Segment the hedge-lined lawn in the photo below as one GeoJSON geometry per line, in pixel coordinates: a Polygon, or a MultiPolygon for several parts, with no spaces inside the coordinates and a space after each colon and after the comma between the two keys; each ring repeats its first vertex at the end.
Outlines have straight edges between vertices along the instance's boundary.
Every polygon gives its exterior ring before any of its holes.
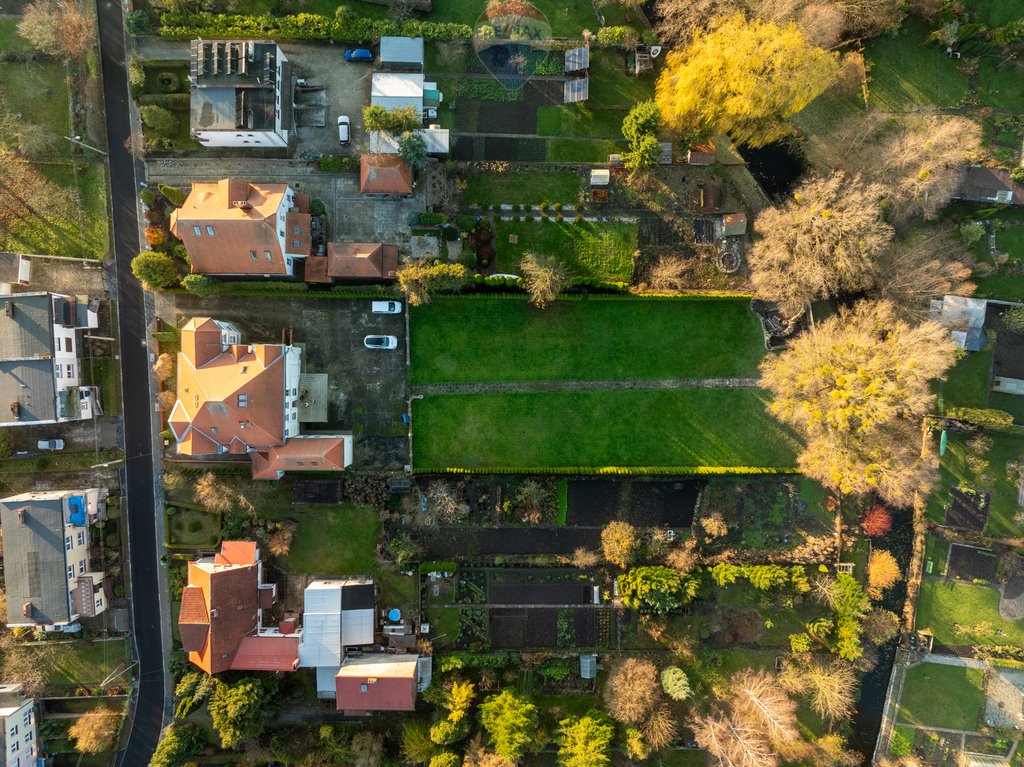
{"type": "Polygon", "coordinates": [[[416,469],[470,468],[475,469],[522,467],[544,470],[565,467],[677,467],[681,473],[707,467],[759,467],[767,469],[793,468],[798,444],[797,436],[777,423],[765,410],[768,393],[755,389],[684,389],[676,390],[607,390],[591,392],[431,395],[413,404],[414,458],[416,469]]]}
{"type": "Polygon", "coordinates": [[[506,221],[497,223],[495,237],[498,271],[518,274],[520,261],[526,252],[557,256],[566,264],[571,276],[615,282],[631,282],[633,269],[633,255],[637,247],[637,224],[622,222],[575,222],[569,219],[561,221],[506,221]],[[517,243],[509,242],[510,234],[519,238],[517,243]]]}
{"type": "Polygon", "coordinates": [[[746,299],[592,299],[559,301],[541,310],[524,300],[454,297],[411,309],[411,382],[418,383],[549,380],[593,380],[734,377],[755,377],[764,350],[759,324],[746,299]]]}
{"type": "Polygon", "coordinates": [[[920,107],[955,107],[968,92],[968,80],[960,69],[960,61],[947,57],[937,46],[926,42],[929,31],[923,23],[915,19],[910,19],[901,26],[896,35],[882,35],[870,41],[865,47],[865,59],[870,67],[869,100],[871,107],[890,112],[910,111],[920,107]]]}
{"type": "MultiPolygon", "coordinates": [[[[88,642],[80,641],[66,644],[36,645],[26,649],[36,654],[43,668],[47,683],[57,685],[69,685],[73,684],[94,685],[101,683],[115,670],[124,667],[126,655],[126,641],[104,641],[88,642]]],[[[130,680],[130,673],[117,678],[117,684],[127,684],[130,680]]]]}
{"type": "Polygon", "coordinates": [[[979,352],[971,352],[958,361],[950,371],[942,387],[942,402],[945,410],[956,407],[987,408],[989,399],[989,386],[995,345],[991,345],[979,352]]]}
{"type": "Polygon", "coordinates": [[[606,109],[594,108],[586,102],[577,104],[561,105],[547,105],[539,107],[537,114],[538,120],[537,131],[539,135],[555,136],[588,137],[617,139],[621,134],[621,124],[627,113],[625,109],[606,109]]]}
{"type": "Polygon", "coordinates": [[[1002,618],[999,613],[1000,594],[996,589],[988,586],[926,579],[922,583],[918,604],[917,629],[930,628],[934,633],[936,642],[949,645],[1024,645],[1024,621],[1013,621],[1002,618]],[[991,627],[991,631],[979,634],[971,630],[986,622],[991,627]],[[955,625],[965,627],[966,633],[957,633],[955,625]]]}
{"type": "Polygon", "coordinates": [[[899,706],[898,719],[904,722],[923,726],[973,731],[977,730],[982,707],[985,703],[985,695],[982,690],[983,671],[978,669],[929,663],[923,663],[908,670],[899,706]]]}
{"type": "Polygon", "coordinates": [[[547,141],[547,162],[558,162],[603,163],[608,161],[608,155],[625,152],[628,148],[626,141],[614,141],[606,139],[580,140],[569,138],[552,138],[547,141]]]}
{"type": "Polygon", "coordinates": [[[991,493],[988,518],[984,532],[990,535],[1016,537],[1021,536],[1021,527],[1014,519],[1020,509],[1017,504],[1018,492],[1017,487],[1007,479],[1007,461],[1024,459],[1024,437],[990,431],[985,435],[992,440],[992,448],[982,457],[989,462],[981,477],[968,465],[969,448],[963,436],[950,434],[948,438],[947,451],[940,461],[940,479],[929,499],[928,510],[929,518],[941,525],[944,521],[944,507],[949,498],[949,488],[953,486],[964,486],[991,493]]]}
{"type": "Polygon", "coordinates": [[[503,174],[476,172],[469,175],[467,187],[463,200],[466,205],[477,204],[490,205],[506,203],[511,204],[539,204],[544,202],[568,204],[575,204],[581,187],[580,174],[572,172],[545,171],[543,172],[519,172],[503,174]]]}

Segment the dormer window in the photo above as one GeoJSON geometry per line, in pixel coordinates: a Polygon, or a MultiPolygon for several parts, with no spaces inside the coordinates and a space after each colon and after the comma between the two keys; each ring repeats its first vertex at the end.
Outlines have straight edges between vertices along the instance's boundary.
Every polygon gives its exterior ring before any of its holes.
{"type": "Polygon", "coordinates": [[[255,250],[250,250],[250,255],[251,259],[255,261],[258,258],[257,253],[255,250]]]}
{"type": "Polygon", "coordinates": [[[239,393],[237,400],[238,407],[242,408],[243,407],[247,407],[247,393],[239,393]]]}

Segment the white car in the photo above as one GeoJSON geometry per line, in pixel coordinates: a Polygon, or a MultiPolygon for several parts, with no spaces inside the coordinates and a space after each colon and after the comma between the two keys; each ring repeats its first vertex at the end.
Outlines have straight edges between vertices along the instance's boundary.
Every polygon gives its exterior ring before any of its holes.
{"type": "Polygon", "coordinates": [[[385,349],[389,350],[396,349],[398,345],[398,338],[393,335],[369,335],[364,338],[364,346],[369,349],[385,349]]]}
{"type": "Polygon", "coordinates": [[[371,312],[377,314],[397,314],[401,312],[402,306],[399,301],[373,301],[371,305],[371,312]]]}
{"type": "Polygon", "coordinates": [[[351,126],[349,117],[343,115],[338,117],[337,121],[338,129],[339,143],[343,146],[349,146],[351,139],[351,126]]]}
{"type": "Polygon", "coordinates": [[[65,445],[64,441],[61,439],[52,439],[48,440],[41,440],[37,442],[37,449],[47,451],[56,451],[63,450],[65,445]]]}

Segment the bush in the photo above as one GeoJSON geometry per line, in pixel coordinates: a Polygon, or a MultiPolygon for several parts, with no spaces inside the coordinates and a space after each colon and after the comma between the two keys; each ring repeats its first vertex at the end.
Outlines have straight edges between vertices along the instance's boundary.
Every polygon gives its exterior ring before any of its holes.
{"type": "Polygon", "coordinates": [[[419,573],[426,574],[433,572],[456,572],[458,566],[455,561],[441,560],[425,561],[420,563],[418,569],[419,573]]]}
{"type": "Polygon", "coordinates": [[[199,297],[208,297],[216,293],[217,289],[217,284],[213,279],[205,275],[199,274],[190,274],[182,279],[182,286],[190,293],[199,297]]]}
{"type": "Polygon", "coordinates": [[[692,694],[692,690],[687,676],[683,670],[676,666],[670,666],[661,671],[661,685],[666,694],[675,701],[683,701],[689,698],[692,694]]]}
{"type": "Polygon", "coordinates": [[[172,137],[177,131],[179,126],[178,119],[173,113],[162,107],[150,104],[141,106],[139,111],[143,123],[158,135],[167,138],[172,137]]]}
{"type": "Polygon", "coordinates": [[[426,226],[432,226],[441,225],[447,223],[448,219],[447,215],[443,213],[421,213],[419,216],[419,224],[426,226]]]}
{"type": "Polygon", "coordinates": [[[355,172],[359,170],[359,157],[355,156],[329,156],[320,158],[319,163],[319,169],[323,172],[355,172]]]}
{"type": "Polygon", "coordinates": [[[11,457],[13,453],[13,442],[10,430],[6,429],[0,431],[0,460],[5,460],[11,457]]]}
{"type": "Polygon", "coordinates": [[[628,41],[637,39],[637,34],[631,27],[621,26],[614,26],[610,27],[604,27],[599,30],[597,34],[597,44],[611,46],[624,45],[628,41]]]}
{"type": "Polygon", "coordinates": [[[168,110],[184,112],[188,110],[190,105],[190,98],[189,94],[181,93],[174,93],[170,94],[161,93],[157,94],[141,94],[137,97],[137,101],[140,105],[152,105],[164,108],[168,110]]]}
{"type": "Polygon", "coordinates": [[[127,14],[126,21],[126,27],[130,35],[137,36],[151,34],[156,28],[158,21],[153,12],[149,9],[133,11],[127,14]]]}
{"type": "Polygon", "coordinates": [[[156,192],[150,187],[146,187],[141,190],[139,197],[147,208],[152,209],[156,206],[157,196],[156,192]]]}
{"type": "Polygon", "coordinates": [[[134,258],[131,263],[131,268],[134,275],[139,280],[149,289],[158,289],[165,288],[175,285],[178,281],[178,274],[171,259],[168,255],[151,251],[144,251],[134,258]]]}
{"type": "Polygon", "coordinates": [[[981,426],[1000,427],[1013,426],[1013,416],[1009,413],[995,409],[971,408],[949,408],[946,412],[947,417],[981,426]]]}
{"type": "Polygon", "coordinates": [[[180,87],[180,78],[176,73],[168,71],[162,71],[157,76],[157,85],[160,91],[167,94],[176,93],[180,87]]]}
{"type": "Polygon", "coordinates": [[[181,207],[187,198],[187,193],[182,190],[175,187],[164,184],[159,184],[158,188],[160,192],[169,202],[177,207],[181,207]]]}
{"type": "Polygon", "coordinates": [[[314,216],[326,215],[326,207],[322,200],[316,199],[312,199],[309,205],[309,213],[314,216]]]}

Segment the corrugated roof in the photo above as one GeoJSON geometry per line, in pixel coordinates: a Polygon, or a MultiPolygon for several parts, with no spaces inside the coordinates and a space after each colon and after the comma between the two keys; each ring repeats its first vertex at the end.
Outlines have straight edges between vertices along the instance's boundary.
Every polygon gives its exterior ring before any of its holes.
{"type": "Polygon", "coordinates": [[[0,527],[3,531],[3,555],[7,601],[7,622],[15,624],[32,622],[43,624],[69,621],[71,617],[64,542],[65,535],[88,528],[64,528],[63,503],[60,498],[46,499],[32,498],[29,493],[0,500],[0,527]],[[30,605],[28,617],[24,615],[26,605],[30,605]]]}

